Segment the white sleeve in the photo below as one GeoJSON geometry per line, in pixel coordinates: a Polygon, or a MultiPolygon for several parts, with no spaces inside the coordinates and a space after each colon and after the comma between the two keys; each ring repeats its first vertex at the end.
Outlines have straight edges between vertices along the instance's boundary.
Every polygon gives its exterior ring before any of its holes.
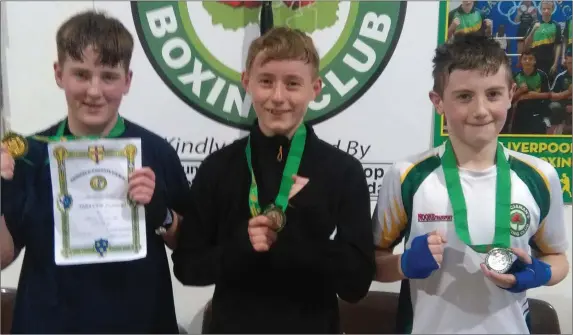
{"type": "Polygon", "coordinates": [[[373,217],[373,233],[374,243],[378,248],[385,249],[390,249],[401,242],[404,230],[407,228],[407,216],[403,206],[401,188],[401,172],[398,165],[394,164],[384,175],[373,217]]]}
{"type": "Polygon", "coordinates": [[[550,196],[550,203],[547,215],[540,224],[538,229],[532,239],[535,246],[542,254],[555,253],[562,253],[568,251],[568,243],[564,217],[564,210],[563,195],[561,186],[561,182],[555,169],[547,163],[547,168],[543,169],[547,179],[550,196]]]}

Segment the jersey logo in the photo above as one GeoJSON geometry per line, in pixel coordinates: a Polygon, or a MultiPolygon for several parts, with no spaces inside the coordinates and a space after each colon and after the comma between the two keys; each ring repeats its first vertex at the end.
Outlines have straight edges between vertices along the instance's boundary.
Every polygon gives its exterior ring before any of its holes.
{"type": "Polygon", "coordinates": [[[418,216],[418,222],[433,222],[448,221],[452,221],[453,219],[453,215],[439,215],[431,213],[419,213],[418,216]]]}
{"type": "Polygon", "coordinates": [[[529,210],[524,206],[520,204],[514,203],[510,205],[510,232],[512,236],[516,237],[520,237],[524,235],[527,231],[530,225],[531,218],[529,210]]]}

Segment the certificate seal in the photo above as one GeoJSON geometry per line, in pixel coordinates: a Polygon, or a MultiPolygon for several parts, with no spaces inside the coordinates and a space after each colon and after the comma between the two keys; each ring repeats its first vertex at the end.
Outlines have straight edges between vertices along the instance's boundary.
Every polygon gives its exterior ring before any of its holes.
{"type": "Polygon", "coordinates": [[[511,267],[513,263],[513,253],[511,250],[504,248],[492,248],[487,254],[485,260],[485,264],[488,269],[495,272],[502,274],[506,273],[511,267]]]}

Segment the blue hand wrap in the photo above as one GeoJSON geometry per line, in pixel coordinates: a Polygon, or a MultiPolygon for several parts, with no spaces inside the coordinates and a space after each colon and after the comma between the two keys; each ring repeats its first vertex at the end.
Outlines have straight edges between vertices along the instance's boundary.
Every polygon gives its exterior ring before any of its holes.
{"type": "Polygon", "coordinates": [[[529,289],[539,287],[545,285],[550,280],[552,273],[550,265],[544,262],[532,257],[532,264],[527,264],[520,260],[519,259],[515,261],[508,273],[513,274],[516,278],[516,282],[513,287],[506,290],[515,293],[519,293],[529,289]]]}
{"type": "Polygon", "coordinates": [[[423,279],[429,277],[433,271],[440,268],[432,255],[428,245],[428,233],[417,237],[413,240],[410,248],[404,251],[401,257],[401,269],[405,277],[412,279],[423,279]]]}

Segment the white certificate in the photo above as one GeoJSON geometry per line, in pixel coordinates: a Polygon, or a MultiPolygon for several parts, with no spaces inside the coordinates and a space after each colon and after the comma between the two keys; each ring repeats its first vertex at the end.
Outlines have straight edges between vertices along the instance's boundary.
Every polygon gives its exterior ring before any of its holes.
{"type": "Polygon", "coordinates": [[[54,205],[54,256],[57,265],[69,265],[126,261],[144,258],[147,254],[145,212],[143,205],[137,205],[128,198],[128,177],[131,172],[141,167],[141,139],[107,139],[52,142],[48,147],[54,205]]]}

